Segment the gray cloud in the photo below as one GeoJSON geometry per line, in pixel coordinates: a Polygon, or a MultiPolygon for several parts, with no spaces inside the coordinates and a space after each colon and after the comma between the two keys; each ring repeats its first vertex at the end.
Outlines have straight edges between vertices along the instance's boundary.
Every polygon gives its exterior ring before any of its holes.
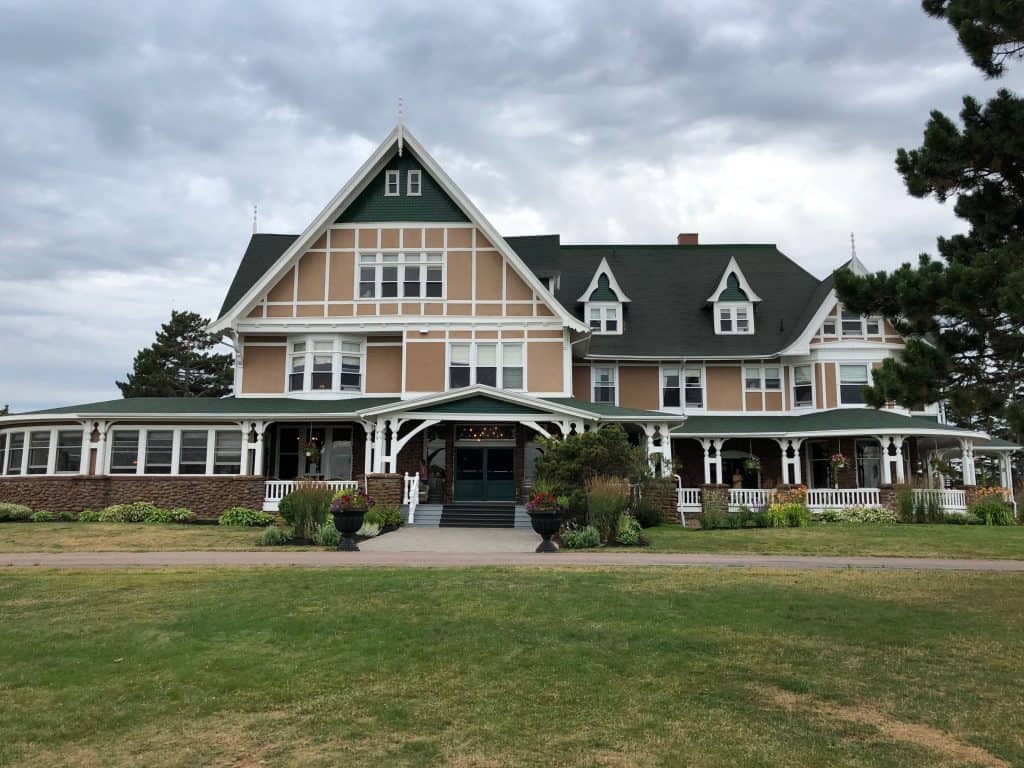
{"type": "Polygon", "coordinates": [[[887,268],[933,247],[934,237],[960,228],[949,207],[908,199],[891,165],[896,147],[917,145],[930,108],[956,112],[962,93],[986,96],[996,90],[968,65],[946,25],[927,18],[915,3],[719,0],[715,2],[588,3],[152,3],[0,2],[0,335],[0,399],[20,409],[116,396],[115,382],[173,307],[215,313],[248,237],[251,204],[260,201],[262,231],[299,232],[392,127],[397,95],[405,96],[410,126],[488,216],[507,234],[560,231],[566,241],[671,241],[677,230],[700,230],[707,241],[773,242],[820,276],[846,257],[848,231],[857,230],[861,255],[870,266],[887,268]]]}

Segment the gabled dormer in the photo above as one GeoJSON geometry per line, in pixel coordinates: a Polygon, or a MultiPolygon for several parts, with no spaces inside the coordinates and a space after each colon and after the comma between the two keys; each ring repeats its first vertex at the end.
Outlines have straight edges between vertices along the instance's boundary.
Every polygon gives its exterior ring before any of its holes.
{"type": "Polygon", "coordinates": [[[729,262],[716,288],[706,301],[712,304],[715,330],[716,335],[749,334],[755,333],[755,318],[754,305],[762,300],[753,290],[733,256],[729,262]]]}
{"type": "Polygon", "coordinates": [[[603,257],[587,288],[577,300],[584,304],[584,317],[593,334],[615,335],[622,334],[624,322],[623,305],[630,300],[618,283],[606,259],[603,257]]]}

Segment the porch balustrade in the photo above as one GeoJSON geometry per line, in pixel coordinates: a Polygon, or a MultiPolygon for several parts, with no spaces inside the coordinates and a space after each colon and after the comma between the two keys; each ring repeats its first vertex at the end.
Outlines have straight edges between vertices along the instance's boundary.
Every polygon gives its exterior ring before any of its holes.
{"type": "Polygon", "coordinates": [[[770,505],[774,494],[774,489],[729,489],[729,508],[730,512],[736,512],[741,507],[745,506],[753,510],[770,505]]]}
{"type": "MultiPolygon", "coordinates": [[[[293,490],[296,484],[303,481],[289,480],[268,480],[265,484],[265,497],[263,507],[263,511],[278,511],[281,499],[293,490]]],[[[358,482],[353,480],[327,480],[325,481],[314,481],[326,485],[335,491],[346,490],[356,490],[359,486],[358,482]]]]}
{"type": "Polygon", "coordinates": [[[926,502],[930,499],[935,499],[944,510],[948,512],[966,512],[966,494],[964,490],[950,489],[915,489],[914,494],[920,501],[926,502]]]}
{"type": "Polygon", "coordinates": [[[848,507],[881,507],[880,490],[876,488],[848,488],[844,489],[822,488],[808,489],[807,496],[807,505],[814,513],[826,509],[842,509],[848,507]]]}

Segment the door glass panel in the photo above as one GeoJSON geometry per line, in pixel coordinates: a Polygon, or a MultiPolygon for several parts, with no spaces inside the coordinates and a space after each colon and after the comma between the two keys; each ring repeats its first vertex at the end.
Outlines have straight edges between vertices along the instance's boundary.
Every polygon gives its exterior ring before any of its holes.
{"type": "Polygon", "coordinates": [[[513,450],[502,448],[491,448],[487,450],[487,477],[488,481],[500,481],[511,480],[513,475],[513,450]]]}
{"type": "Polygon", "coordinates": [[[456,472],[457,474],[457,479],[470,480],[479,480],[483,478],[484,458],[484,452],[480,449],[461,449],[456,452],[457,464],[456,472]]]}

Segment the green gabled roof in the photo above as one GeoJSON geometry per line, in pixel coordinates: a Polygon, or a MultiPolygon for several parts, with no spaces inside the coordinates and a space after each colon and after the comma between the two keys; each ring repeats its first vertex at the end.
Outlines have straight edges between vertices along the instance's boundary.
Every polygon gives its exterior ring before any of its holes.
{"type": "Polygon", "coordinates": [[[205,398],[144,397],[121,399],[35,411],[19,415],[69,415],[85,417],[97,417],[141,414],[156,416],[179,415],[251,415],[255,416],[267,414],[355,414],[367,409],[394,402],[398,398],[373,398],[303,399],[283,397],[205,398]]]}
{"type": "Polygon", "coordinates": [[[922,415],[907,416],[896,412],[866,408],[843,408],[798,415],[766,415],[732,416],[701,415],[691,416],[680,426],[672,430],[673,436],[731,434],[781,434],[823,431],[844,431],[871,430],[904,432],[914,430],[933,432],[974,434],[969,430],[939,423],[936,418],[922,415]]]}
{"type": "Polygon", "coordinates": [[[475,395],[467,398],[451,400],[441,403],[437,403],[420,408],[416,408],[410,411],[418,413],[473,414],[512,414],[535,415],[539,413],[538,409],[484,395],[475,395]]]}
{"type": "Polygon", "coordinates": [[[406,222],[468,222],[469,218],[411,154],[408,150],[401,156],[395,155],[349,206],[337,218],[336,223],[399,221],[406,222]],[[419,170],[421,174],[421,194],[417,196],[407,196],[407,174],[408,170],[419,170]],[[399,196],[385,196],[386,170],[399,170],[399,196]]]}
{"type": "Polygon", "coordinates": [[[602,417],[615,420],[634,420],[651,422],[670,423],[679,421],[680,417],[667,415],[661,412],[621,407],[608,404],[594,403],[572,398],[546,397],[542,399],[553,403],[595,413],[602,417]]]}
{"type": "Polygon", "coordinates": [[[253,234],[222,304],[218,317],[222,316],[232,308],[259,279],[271,268],[276,261],[298,237],[297,235],[281,234],[253,234]]]}

